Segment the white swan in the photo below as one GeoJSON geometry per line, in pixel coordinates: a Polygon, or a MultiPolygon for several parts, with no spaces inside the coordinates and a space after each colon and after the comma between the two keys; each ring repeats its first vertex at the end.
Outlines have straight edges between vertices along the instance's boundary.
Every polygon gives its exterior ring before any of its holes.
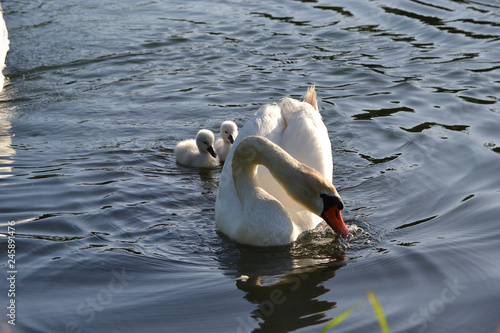
{"type": "Polygon", "coordinates": [[[214,168],[220,165],[213,147],[214,143],[214,135],[212,131],[206,129],[202,129],[197,134],[195,139],[190,139],[179,142],[176,146],[174,151],[177,162],[184,165],[193,167],[204,168],[214,168]]]}
{"type": "Polygon", "coordinates": [[[5,22],[3,18],[3,10],[0,3],[0,93],[3,89],[4,83],[4,76],[2,72],[5,66],[5,63],[6,55],[9,49],[9,45],[8,32],[5,22]]]}
{"type": "Polygon", "coordinates": [[[218,229],[231,238],[241,243],[260,246],[282,245],[295,241],[302,232],[313,228],[322,220],[320,216],[337,232],[343,236],[347,235],[348,231],[339,211],[344,207],[342,201],[331,181],[333,166],[330,141],[327,130],[317,109],[316,95],[314,87],[308,90],[304,103],[287,97],[279,105],[275,104],[262,107],[250,121],[243,127],[226,160],[221,174],[215,214],[218,229]]]}
{"type": "Polygon", "coordinates": [[[238,128],[236,124],[232,121],[224,121],[221,125],[220,130],[220,134],[221,138],[217,139],[215,143],[215,150],[221,163],[225,161],[231,147],[238,134],[238,128]]]}

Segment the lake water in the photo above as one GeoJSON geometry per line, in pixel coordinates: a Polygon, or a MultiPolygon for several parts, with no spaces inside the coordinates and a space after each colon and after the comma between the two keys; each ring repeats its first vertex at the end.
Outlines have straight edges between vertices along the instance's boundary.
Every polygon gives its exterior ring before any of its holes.
{"type": "Polygon", "coordinates": [[[392,332],[497,332],[500,322],[500,2],[491,0],[265,1],[114,1],[19,0],[2,2],[11,44],[7,58],[6,85],[0,96],[0,211],[1,325],[13,332],[315,332],[360,300],[367,301],[332,331],[339,332],[380,332],[379,324],[366,296],[369,289],[377,295],[392,332]],[[222,120],[234,120],[241,128],[259,107],[287,96],[302,98],[308,86],[316,83],[320,110],[332,140],[335,184],[345,203],[344,220],[363,229],[349,242],[341,242],[323,225],[288,247],[261,249],[238,245],[217,232],[213,215],[220,169],[203,171],[177,165],[172,151],[179,140],[193,137],[201,127],[217,132],[222,120]],[[15,223],[15,296],[8,296],[8,222],[15,223]],[[15,326],[8,325],[8,304],[15,299],[15,326]]]}

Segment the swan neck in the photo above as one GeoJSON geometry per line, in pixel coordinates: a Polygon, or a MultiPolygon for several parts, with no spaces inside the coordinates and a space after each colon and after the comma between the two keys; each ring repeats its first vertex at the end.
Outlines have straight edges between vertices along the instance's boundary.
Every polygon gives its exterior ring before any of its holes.
{"type": "Polygon", "coordinates": [[[274,178],[286,189],[290,182],[287,181],[300,169],[300,163],[294,159],[287,153],[277,145],[266,139],[261,137],[247,137],[238,145],[233,157],[233,177],[237,192],[241,199],[244,192],[260,186],[257,177],[257,166],[262,165],[268,168],[274,178]]]}

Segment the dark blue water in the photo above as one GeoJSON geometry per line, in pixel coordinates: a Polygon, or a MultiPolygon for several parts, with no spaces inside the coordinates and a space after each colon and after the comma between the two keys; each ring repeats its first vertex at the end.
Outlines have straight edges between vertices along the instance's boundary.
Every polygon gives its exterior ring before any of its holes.
{"type": "MultiPolygon", "coordinates": [[[[108,1],[1,1],[11,43],[7,58],[6,85],[0,96],[0,225],[1,309],[0,326],[15,332],[314,332],[373,291],[378,297],[392,332],[495,332],[500,325],[500,227],[500,4],[496,1],[285,1],[108,1]],[[285,248],[262,249],[240,246],[217,232],[213,216],[220,170],[201,171],[177,165],[172,151],[179,140],[192,138],[201,127],[217,132],[222,120],[234,120],[241,128],[260,106],[289,96],[301,99],[310,84],[316,84],[321,112],[333,145],[334,182],[346,204],[344,220],[363,229],[349,244],[341,243],[324,227],[285,248]],[[16,265],[15,297],[8,296],[8,222],[15,223],[16,265]],[[8,302],[16,300],[15,326],[8,325],[8,302]]],[[[376,332],[381,330],[368,301],[337,327],[334,332],[376,332]]]]}

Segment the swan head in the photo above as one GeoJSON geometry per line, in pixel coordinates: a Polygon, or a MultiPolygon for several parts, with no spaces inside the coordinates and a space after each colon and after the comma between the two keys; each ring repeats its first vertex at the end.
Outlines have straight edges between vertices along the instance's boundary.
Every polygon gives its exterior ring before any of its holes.
{"type": "Polygon", "coordinates": [[[341,211],[344,207],[344,204],[334,185],[315,169],[302,163],[295,161],[295,167],[289,172],[282,170],[276,178],[282,185],[287,193],[296,201],[311,212],[323,218],[324,220],[335,232],[343,237],[347,237],[349,231],[341,215],[341,211]],[[293,178],[293,183],[289,181],[293,178]],[[283,185],[288,182],[288,186],[283,185]]]}
{"type": "Polygon", "coordinates": [[[220,131],[220,135],[223,140],[230,143],[231,144],[233,144],[238,134],[238,128],[236,124],[232,121],[225,121],[221,124],[220,131]]]}
{"type": "Polygon", "coordinates": [[[217,156],[214,149],[214,142],[215,140],[213,132],[209,130],[203,129],[197,133],[196,138],[196,144],[200,152],[200,153],[204,153],[208,152],[212,157],[216,158],[217,156]]]}
{"type": "Polygon", "coordinates": [[[304,181],[300,181],[301,185],[299,188],[300,193],[291,196],[297,196],[297,201],[301,202],[303,206],[324,219],[324,220],[335,232],[345,238],[350,233],[341,215],[341,210],[344,208],[344,204],[334,185],[329,182],[323,175],[316,170],[306,165],[302,164],[302,169],[304,173],[305,177],[304,181]]]}
{"type": "Polygon", "coordinates": [[[333,196],[325,194],[321,194],[320,196],[323,200],[323,211],[320,216],[324,219],[327,224],[337,233],[343,237],[345,237],[348,235],[349,231],[342,218],[341,213],[342,208],[343,209],[344,205],[342,200],[338,194],[333,196]]]}

